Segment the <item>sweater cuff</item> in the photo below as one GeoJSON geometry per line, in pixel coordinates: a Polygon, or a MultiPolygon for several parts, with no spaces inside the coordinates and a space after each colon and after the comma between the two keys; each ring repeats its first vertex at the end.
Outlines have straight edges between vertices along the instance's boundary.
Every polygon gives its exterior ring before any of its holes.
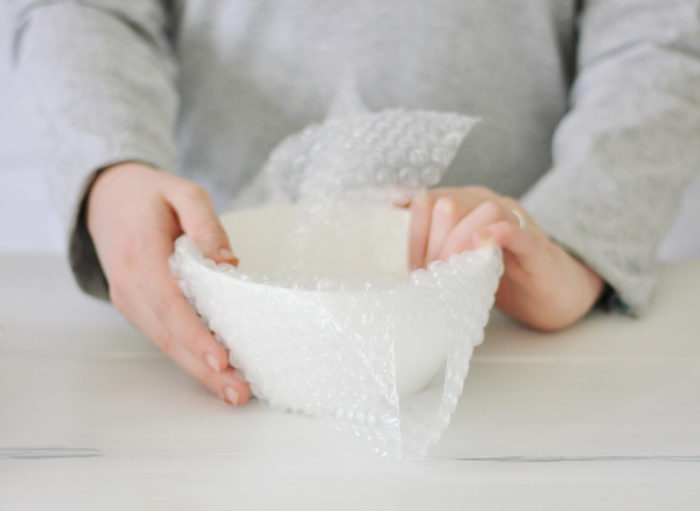
{"type": "Polygon", "coordinates": [[[96,178],[100,171],[95,171],[89,176],[80,198],[77,209],[77,214],[69,232],[68,247],[68,256],[70,267],[78,285],[83,292],[103,300],[109,300],[109,289],[107,280],[100,264],[92,238],[87,227],[87,198],[96,178]]]}
{"type": "Polygon", "coordinates": [[[606,290],[596,304],[604,309],[621,311],[634,316],[642,314],[649,302],[655,285],[658,270],[651,240],[643,241],[628,233],[628,225],[622,223],[620,212],[603,200],[595,201],[596,193],[580,193],[575,182],[565,182],[546,174],[520,201],[523,206],[541,229],[554,241],[600,276],[606,284],[606,290]]]}

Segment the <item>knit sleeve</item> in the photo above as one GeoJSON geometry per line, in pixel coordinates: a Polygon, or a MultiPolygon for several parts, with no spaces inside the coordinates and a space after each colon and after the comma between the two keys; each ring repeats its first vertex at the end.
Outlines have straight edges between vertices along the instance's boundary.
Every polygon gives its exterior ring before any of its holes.
{"type": "Polygon", "coordinates": [[[658,245],[674,219],[684,187],[700,168],[700,36],[698,5],[695,0],[591,0],[586,3],[581,16],[577,75],[571,91],[571,108],[558,127],[553,139],[553,166],[522,199],[524,206],[543,229],[555,240],[599,274],[608,284],[621,304],[634,314],[642,312],[653,291],[657,270],[656,253],[658,245]]]}
{"type": "Polygon", "coordinates": [[[178,100],[174,81],[176,70],[172,41],[175,9],[168,1],[127,0],[55,1],[20,1],[12,3],[14,26],[12,53],[13,71],[27,98],[38,130],[37,142],[46,157],[46,176],[55,202],[65,223],[67,248],[72,269],[81,288],[91,294],[105,298],[108,294],[107,286],[82,214],[85,195],[99,169],[123,161],[140,161],[161,169],[173,170],[176,158],[174,131],[178,100]]]}

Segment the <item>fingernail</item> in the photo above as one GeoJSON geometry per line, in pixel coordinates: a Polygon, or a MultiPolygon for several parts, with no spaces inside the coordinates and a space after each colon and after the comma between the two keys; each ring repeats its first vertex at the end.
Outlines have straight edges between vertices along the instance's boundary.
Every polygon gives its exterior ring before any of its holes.
{"type": "Polygon", "coordinates": [[[477,247],[481,248],[482,247],[490,246],[494,244],[494,240],[493,237],[486,233],[482,233],[484,234],[479,234],[477,237],[477,247]]]}
{"type": "Polygon", "coordinates": [[[205,360],[208,365],[217,373],[220,372],[220,366],[218,361],[214,355],[208,352],[205,356],[205,360]]]}
{"type": "Polygon", "coordinates": [[[219,254],[221,258],[227,261],[235,266],[238,266],[239,262],[239,260],[233,253],[230,249],[226,248],[219,250],[219,254]]]}
{"type": "Polygon", "coordinates": [[[225,386],[223,391],[226,399],[228,402],[234,405],[237,405],[238,403],[239,398],[238,394],[234,388],[229,386],[225,386]]]}
{"type": "Polygon", "coordinates": [[[436,203],[436,209],[443,213],[447,214],[451,214],[455,209],[455,204],[452,200],[441,198],[436,203]]]}

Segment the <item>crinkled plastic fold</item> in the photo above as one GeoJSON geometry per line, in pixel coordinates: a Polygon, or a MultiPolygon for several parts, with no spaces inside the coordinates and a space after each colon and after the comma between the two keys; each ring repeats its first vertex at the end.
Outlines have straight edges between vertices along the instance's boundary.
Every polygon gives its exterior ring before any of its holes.
{"type": "Polygon", "coordinates": [[[396,110],[368,113],[350,87],[339,93],[327,119],[279,143],[258,177],[236,201],[237,208],[221,218],[241,264],[238,268],[209,261],[186,235],[178,239],[170,262],[181,288],[218,340],[230,350],[230,362],[244,374],[254,394],[274,407],[310,414],[367,441],[378,453],[391,458],[422,458],[448,425],[464,383],[473,348],[481,342],[503,266],[500,249],[491,246],[454,255],[447,261],[436,261],[426,268],[408,272],[407,252],[409,213],[385,202],[390,191],[403,190],[412,193],[437,183],[476,120],[453,113],[396,110]]]}

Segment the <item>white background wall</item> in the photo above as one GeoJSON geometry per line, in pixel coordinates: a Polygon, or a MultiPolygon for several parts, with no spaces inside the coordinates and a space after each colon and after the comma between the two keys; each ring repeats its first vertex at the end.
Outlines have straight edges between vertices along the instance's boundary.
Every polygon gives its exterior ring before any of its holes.
{"type": "MultiPolygon", "coordinates": [[[[9,79],[9,65],[8,44],[11,33],[5,2],[0,2],[0,252],[53,252],[62,250],[62,227],[55,215],[49,194],[43,179],[39,160],[33,151],[31,128],[22,115],[17,99],[19,93],[9,79]]],[[[659,255],[665,259],[700,258],[700,176],[688,188],[679,217],[660,249],[659,255]]],[[[697,139],[690,137],[688,143],[700,143],[697,139]]]]}
{"type": "Polygon", "coordinates": [[[21,112],[17,99],[20,93],[9,78],[9,40],[11,34],[6,2],[0,2],[0,251],[27,252],[41,251],[46,252],[62,250],[62,227],[55,214],[42,174],[38,157],[33,150],[31,129],[21,112]]]}

